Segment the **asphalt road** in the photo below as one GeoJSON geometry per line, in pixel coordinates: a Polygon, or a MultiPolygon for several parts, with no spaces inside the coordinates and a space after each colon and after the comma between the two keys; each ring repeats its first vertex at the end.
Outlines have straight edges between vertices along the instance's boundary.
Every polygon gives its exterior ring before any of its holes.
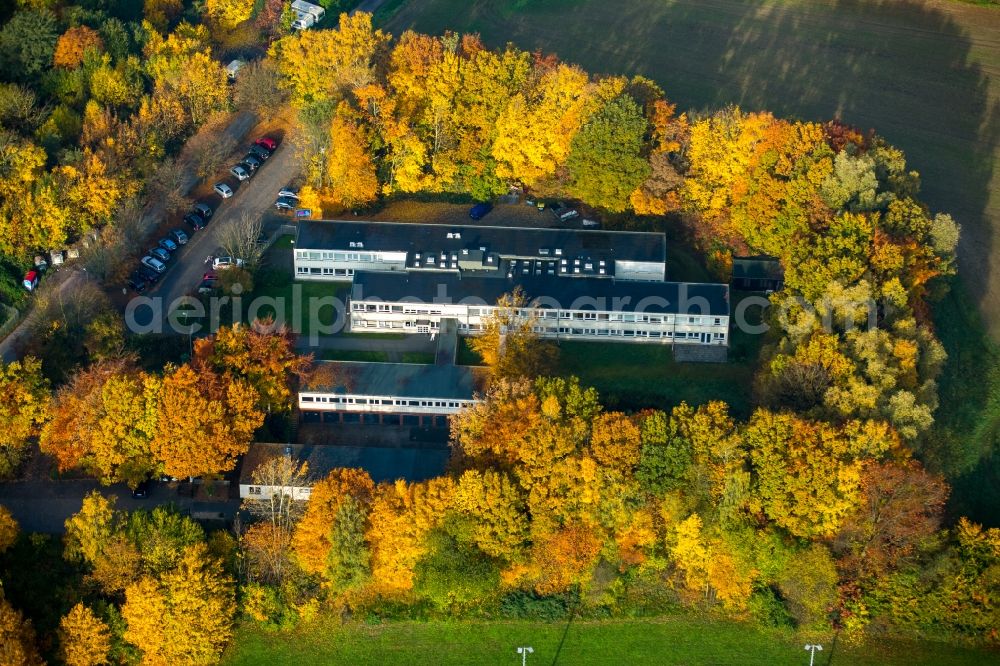
{"type": "MultiPolygon", "coordinates": [[[[265,223],[273,217],[273,206],[279,190],[293,180],[299,174],[299,164],[294,147],[287,141],[281,144],[250,180],[239,183],[231,176],[224,180],[236,193],[226,201],[214,194],[203,201],[216,210],[206,228],[192,234],[187,226],[182,226],[192,238],[172,257],[168,268],[159,282],[142,296],[153,299],[153,305],[160,313],[165,327],[168,313],[176,307],[177,299],[192,294],[210,266],[206,261],[209,256],[217,254],[223,229],[237,222],[244,212],[265,215],[265,223]]],[[[140,326],[153,325],[152,312],[149,307],[136,307],[133,319],[140,326]]],[[[248,146],[254,137],[247,137],[244,143],[248,146]]]]}
{"type": "Polygon", "coordinates": [[[176,484],[153,483],[148,498],[134,499],[130,491],[125,485],[101,486],[94,480],[27,480],[0,483],[0,504],[9,510],[24,532],[37,532],[55,534],[63,533],[65,521],[81,509],[83,498],[93,490],[99,490],[104,496],[116,496],[116,508],[122,510],[151,509],[160,505],[173,504],[183,511],[191,513],[193,517],[232,519],[239,507],[239,500],[231,499],[209,502],[199,501],[178,493],[176,484]]]}

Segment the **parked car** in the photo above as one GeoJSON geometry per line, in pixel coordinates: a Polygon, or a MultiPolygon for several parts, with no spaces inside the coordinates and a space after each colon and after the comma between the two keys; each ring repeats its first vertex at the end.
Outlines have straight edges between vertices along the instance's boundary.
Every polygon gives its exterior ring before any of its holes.
{"type": "Polygon", "coordinates": [[[214,185],[213,189],[218,195],[224,199],[229,198],[233,196],[233,190],[225,183],[218,183],[214,185]]]}
{"type": "Polygon", "coordinates": [[[148,497],[152,484],[151,480],[147,478],[140,482],[132,492],[133,498],[144,499],[148,497]]]}
{"type": "Polygon", "coordinates": [[[184,221],[195,231],[197,231],[205,228],[206,224],[206,220],[200,215],[196,213],[190,213],[184,217],[184,221]]]}
{"type": "Polygon", "coordinates": [[[269,151],[274,152],[277,147],[277,142],[273,139],[269,137],[261,137],[255,140],[255,145],[261,146],[269,151]]]}
{"type": "Polygon", "coordinates": [[[178,229],[174,229],[169,232],[170,238],[176,243],[181,246],[186,245],[189,239],[188,235],[182,230],[178,229]]]}
{"type": "Polygon", "coordinates": [[[140,275],[148,284],[154,284],[160,280],[160,273],[144,265],[140,265],[135,273],[140,275]]]}
{"type": "Polygon", "coordinates": [[[263,164],[263,160],[262,160],[251,153],[248,153],[243,160],[243,164],[249,166],[255,171],[263,164]]]}
{"type": "Polygon", "coordinates": [[[126,284],[134,293],[140,294],[144,292],[146,288],[146,279],[137,271],[132,273],[126,282],[126,284]]]}
{"type": "Polygon", "coordinates": [[[216,289],[218,282],[217,274],[210,272],[204,274],[197,290],[201,294],[210,293],[216,289]]]}
{"type": "Polygon", "coordinates": [[[556,213],[556,216],[559,221],[568,221],[579,217],[579,213],[574,209],[564,209],[556,213]]]}
{"type": "Polygon", "coordinates": [[[247,167],[245,167],[242,163],[234,166],[230,169],[230,173],[241,182],[248,180],[251,176],[251,170],[247,167]]]}
{"type": "Polygon", "coordinates": [[[262,146],[257,145],[250,146],[249,153],[261,161],[265,161],[271,156],[271,152],[262,146]]]}
{"type": "Polygon", "coordinates": [[[141,264],[159,273],[163,273],[166,269],[166,265],[154,257],[148,255],[143,257],[140,261],[141,264]]]}
{"type": "Polygon", "coordinates": [[[39,273],[35,270],[31,270],[25,274],[22,283],[25,289],[30,292],[36,288],[39,282],[39,273]]]}
{"type": "Polygon", "coordinates": [[[275,203],[275,208],[279,210],[291,210],[297,207],[298,203],[296,200],[288,197],[279,197],[275,203]]]}
{"type": "Polygon", "coordinates": [[[243,260],[239,258],[235,258],[226,256],[221,257],[214,257],[212,265],[213,270],[218,270],[227,269],[234,266],[239,267],[243,266],[243,260]]]}
{"type": "Polygon", "coordinates": [[[159,248],[160,247],[168,252],[172,253],[177,251],[178,247],[177,243],[169,237],[167,238],[163,238],[158,241],[159,248]]]}
{"type": "Polygon", "coordinates": [[[148,255],[153,257],[164,263],[169,262],[170,258],[170,253],[160,247],[155,247],[148,250],[148,255]]]}
{"type": "Polygon", "coordinates": [[[289,198],[299,200],[298,189],[291,186],[287,186],[278,191],[278,197],[283,198],[289,198]]]}
{"type": "Polygon", "coordinates": [[[214,211],[210,206],[202,202],[194,203],[193,212],[201,216],[206,221],[212,217],[214,211]]]}
{"type": "Polygon", "coordinates": [[[469,214],[470,218],[474,220],[480,220],[492,210],[492,204],[486,202],[477,204],[470,209],[469,214]]]}

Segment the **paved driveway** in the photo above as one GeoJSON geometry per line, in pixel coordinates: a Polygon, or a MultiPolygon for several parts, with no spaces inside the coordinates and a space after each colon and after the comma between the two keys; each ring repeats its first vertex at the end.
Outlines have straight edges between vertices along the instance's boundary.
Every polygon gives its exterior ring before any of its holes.
{"type": "MultiPolygon", "coordinates": [[[[232,177],[226,181],[235,191],[234,197],[224,200],[215,195],[205,201],[216,210],[207,228],[193,234],[187,244],[172,258],[170,266],[158,284],[144,295],[158,300],[157,307],[161,307],[164,320],[172,305],[178,298],[192,293],[200,282],[202,275],[210,268],[205,259],[218,251],[223,228],[239,220],[243,213],[263,214],[266,222],[275,217],[273,206],[278,191],[299,174],[299,163],[294,146],[286,140],[264,164],[253,178],[238,185],[232,177]]],[[[143,326],[150,321],[148,308],[136,309],[135,321],[143,326]]],[[[244,142],[249,145],[252,138],[248,137],[244,142]]]]}

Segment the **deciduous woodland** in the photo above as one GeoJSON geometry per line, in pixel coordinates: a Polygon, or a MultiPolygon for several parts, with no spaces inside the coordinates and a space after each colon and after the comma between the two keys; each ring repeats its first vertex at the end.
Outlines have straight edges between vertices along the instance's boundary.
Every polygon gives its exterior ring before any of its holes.
{"type": "MultiPolygon", "coordinates": [[[[722,401],[625,413],[603,409],[600,396],[574,378],[545,376],[548,367],[529,339],[488,356],[495,371],[482,403],[453,419],[449,473],[426,482],[377,484],[361,469],[341,469],[315,481],[308,503],[247,502],[253,518],[232,532],[210,532],[167,507],[127,513],[96,492],[68,522],[63,544],[23,537],[5,511],[0,513],[0,572],[8,598],[0,602],[0,652],[9,663],[38,664],[40,652],[70,663],[214,663],[239,619],[275,630],[335,612],[366,618],[648,616],[692,610],[860,642],[888,633],[993,644],[1000,640],[1000,532],[943,513],[949,489],[942,472],[974,463],[980,452],[959,434],[936,427],[937,378],[947,360],[929,316],[954,270],[959,227],[951,218],[920,203],[918,174],[881,137],[833,121],[821,125],[728,108],[697,116],[679,113],[666,92],[643,78],[596,77],[550,54],[486,49],[474,35],[383,34],[363,13],[341,17],[339,27],[279,37],[234,93],[293,105],[308,182],[302,204],[331,212],[367,206],[387,196],[460,194],[488,200],[518,183],[539,196],[568,197],[606,215],[609,225],[682,229],[720,279],[727,278],[733,254],[774,254],[785,268],[785,288],[771,297],[773,315],[756,376],[752,415],[737,421],[722,401]],[[36,583],[59,591],[25,609],[14,607],[36,583]],[[63,574],[40,581],[27,570],[39,559],[57,563],[63,574]]],[[[103,482],[137,482],[148,474],[212,476],[233,468],[269,412],[289,411],[296,381],[311,369],[287,335],[238,326],[197,341],[189,363],[151,369],[129,351],[117,322],[88,326],[84,350],[58,373],[31,357],[0,367],[0,468],[11,476],[34,441],[65,470],[85,471],[103,482]]],[[[171,4],[147,2],[140,57],[83,20],[59,35],[51,18],[48,56],[37,61],[63,96],[43,124],[21,124],[1,106],[0,251],[15,258],[99,225],[115,229],[115,204],[132,189],[154,196],[163,150],[233,102],[211,53],[214,36],[204,26],[153,20],[151,6],[168,12],[171,4]],[[61,152],[44,148],[49,125],[67,143],[61,152]]],[[[310,473],[279,458],[260,472],[289,486],[310,473]]],[[[247,18],[211,1],[214,31],[247,18]]],[[[5,83],[7,99],[31,97],[27,88],[5,83]]]]}

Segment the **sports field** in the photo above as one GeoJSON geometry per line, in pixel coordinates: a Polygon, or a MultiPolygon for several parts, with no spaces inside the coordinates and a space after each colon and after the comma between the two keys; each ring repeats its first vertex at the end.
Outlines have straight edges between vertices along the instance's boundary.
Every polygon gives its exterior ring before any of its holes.
{"type": "Polygon", "coordinates": [[[1000,335],[1000,10],[942,0],[627,0],[388,0],[381,14],[384,26],[397,33],[407,28],[433,33],[449,30],[480,33],[489,46],[501,46],[510,40],[522,48],[547,51],[596,73],[642,74],[658,81],[681,109],[713,109],[732,103],[751,109],[768,109],[779,115],[821,121],[836,116],[864,128],[873,128],[906,151],[911,167],[923,174],[925,199],[936,210],[951,212],[963,226],[962,269],[965,282],[981,304],[992,333],[1000,335]]]}
{"type": "MultiPolygon", "coordinates": [[[[238,632],[223,660],[223,666],[257,666],[261,664],[292,664],[308,666],[473,665],[521,664],[516,646],[531,646],[534,651],[527,660],[527,665],[679,665],[800,666],[807,663],[809,655],[803,649],[804,638],[789,630],[764,630],[739,624],[688,616],[660,620],[578,621],[571,624],[520,621],[496,622],[391,622],[379,625],[349,624],[322,620],[285,634],[270,634],[248,628],[238,632]]],[[[824,645],[824,652],[817,653],[816,666],[977,666],[991,662],[996,655],[957,646],[926,642],[919,644],[885,640],[863,647],[832,644],[829,636],[809,638],[824,645]]]]}

